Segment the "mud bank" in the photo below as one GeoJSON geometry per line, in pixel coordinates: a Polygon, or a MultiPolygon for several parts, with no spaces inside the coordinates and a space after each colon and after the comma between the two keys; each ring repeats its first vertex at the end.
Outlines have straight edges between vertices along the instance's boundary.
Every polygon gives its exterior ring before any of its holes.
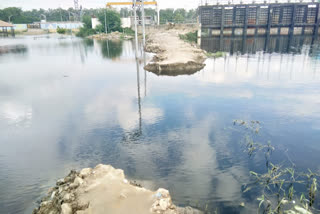
{"type": "Polygon", "coordinates": [[[106,33],[97,34],[86,37],[90,39],[105,40],[120,40],[124,39],[125,40],[129,40],[133,39],[133,36],[120,33],[121,32],[111,32],[113,33],[104,34],[106,33]]]}
{"type": "Polygon", "coordinates": [[[190,207],[184,208],[178,207],[173,204],[170,196],[169,191],[161,188],[154,192],[132,183],[125,178],[123,170],[116,169],[109,165],[105,165],[99,164],[94,169],[88,168],[84,169],[79,172],[71,171],[69,175],[62,179],[58,180],[56,186],[50,189],[47,196],[43,198],[40,206],[33,211],[33,214],[101,214],[107,213],[118,214],[186,214],[200,214],[201,212],[190,207]]]}
{"type": "Polygon", "coordinates": [[[154,73],[158,75],[171,75],[192,74],[200,70],[205,67],[204,61],[206,60],[206,56],[205,52],[196,46],[184,41],[179,38],[179,34],[183,34],[189,32],[179,29],[167,29],[155,30],[148,31],[148,38],[146,44],[145,50],[156,54],[150,63],[145,66],[145,69],[154,73]]]}

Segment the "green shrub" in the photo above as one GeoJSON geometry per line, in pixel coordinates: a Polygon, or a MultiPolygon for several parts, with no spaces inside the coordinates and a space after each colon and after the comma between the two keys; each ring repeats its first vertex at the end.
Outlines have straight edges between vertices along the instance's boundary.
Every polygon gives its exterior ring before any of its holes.
{"type": "Polygon", "coordinates": [[[135,33],[135,31],[130,28],[123,28],[122,30],[124,34],[129,35],[134,35],[135,33]]]}
{"type": "Polygon", "coordinates": [[[180,39],[181,39],[188,42],[192,42],[196,43],[197,41],[197,37],[198,31],[194,31],[196,32],[191,32],[184,34],[179,34],[180,39]]]}
{"type": "Polygon", "coordinates": [[[76,36],[81,37],[85,37],[95,34],[95,30],[93,29],[83,27],[81,28],[80,28],[79,32],[76,33],[76,36]]]}
{"type": "Polygon", "coordinates": [[[95,31],[99,33],[105,33],[105,27],[102,25],[100,24],[96,26],[95,31]]]}
{"type": "Polygon", "coordinates": [[[67,31],[67,29],[61,28],[58,27],[57,29],[57,33],[61,34],[65,34],[67,31]]]}

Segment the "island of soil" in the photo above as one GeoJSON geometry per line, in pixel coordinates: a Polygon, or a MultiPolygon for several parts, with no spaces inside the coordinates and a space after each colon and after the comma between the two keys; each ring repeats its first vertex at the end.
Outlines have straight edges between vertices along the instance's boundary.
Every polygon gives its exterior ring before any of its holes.
{"type": "Polygon", "coordinates": [[[185,29],[173,28],[171,29],[154,29],[149,31],[145,49],[147,52],[151,52],[156,54],[153,58],[151,62],[145,66],[145,70],[150,71],[158,75],[165,75],[174,76],[184,74],[192,74],[204,68],[205,66],[204,61],[207,59],[205,51],[201,50],[196,44],[190,43],[180,39],[179,36],[181,34],[190,32],[190,29],[185,29]]]}

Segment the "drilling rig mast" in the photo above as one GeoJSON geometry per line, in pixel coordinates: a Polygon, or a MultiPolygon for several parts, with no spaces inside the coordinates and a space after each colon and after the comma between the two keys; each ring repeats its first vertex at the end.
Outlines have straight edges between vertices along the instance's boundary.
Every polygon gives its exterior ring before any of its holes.
{"type": "Polygon", "coordinates": [[[74,0],[74,7],[76,16],[75,17],[75,21],[81,21],[81,13],[82,7],[80,6],[79,8],[79,0],[74,0]]]}

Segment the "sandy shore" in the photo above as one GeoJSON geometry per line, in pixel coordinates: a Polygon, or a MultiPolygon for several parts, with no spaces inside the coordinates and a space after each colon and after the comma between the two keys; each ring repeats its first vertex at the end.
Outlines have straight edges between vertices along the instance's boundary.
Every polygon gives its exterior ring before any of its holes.
{"type": "Polygon", "coordinates": [[[179,34],[182,34],[190,32],[190,29],[177,29],[156,29],[148,31],[148,37],[145,50],[148,52],[156,53],[156,54],[151,62],[145,66],[146,70],[153,72],[159,75],[169,75],[192,74],[200,70],[205,66],[204,62],[206,58],[205,52],[196,46],[184,41],[179,38],[179,34]]]}
{"type": "Polygon", "coordinates": [[[169,191],[161,188],[154,192],[132,183],[125,178],[123,170],[116,169],[109,165],[105,165],[99,164],[94,169],[86,168],[79,172],[71,171],[69,175],[64,178],[57,181],[57,185],[53,188],[49,190],[48,194],[42,201],[39,207],[33,211],[33,214],[101,214],[107,213],[118,214],[200,214],[201,212],[190,207],[184,208],[178,207],[173,204],[170,196],[169,191]]]}

